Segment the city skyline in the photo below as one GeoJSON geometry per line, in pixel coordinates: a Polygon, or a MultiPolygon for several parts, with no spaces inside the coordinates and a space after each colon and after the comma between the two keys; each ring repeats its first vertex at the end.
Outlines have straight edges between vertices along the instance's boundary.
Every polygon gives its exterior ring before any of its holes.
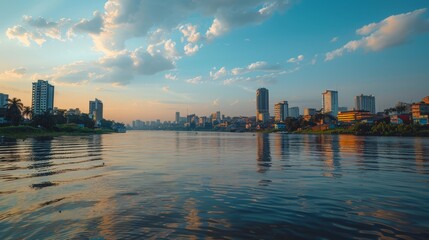
{"type": "MultiPolygon", "coordinates": [[[[318,109],[322,107],[320,93],[326,89],[338,90],[338,106],[354,107],[354,95],[375,95],[377,112],[393,106],[398,102],[417,102],[429,92],[429,69],[425,66],[429,51],[429,17],[426,1],[397,1],[383,2],[363,1],[352,3],[333,1],[327,4],[304,1],[257,1],[220,3],[194,3],[190,1],[157,2],[143,1],[138,6],[128,1],[54,1],[40,1],[35,3],[19,0],[11,4],[1,3],[0,46],[2,57],[0,64],[0,90],[11,98],[20,98],[26,106],[31,106],[31,83],[41,79],[55,86],[55,107],[64,109],[77,108],[88,113],[88,100],[97,98],[103,101],[105,118],[129,123],[136,119],[156,119],[175,120],[174,112],[207,114],[220,111],[226,115],[254,116],[255,112],[255,90],[264,87],[270,90],[270,103],[277,103],[286,100],[293,107],[318,109]],[[167,9],[176,9],[173,13],[167,9]]],[[[274,114],[274,104],[269,104],[269,113],[274,114]]]]}

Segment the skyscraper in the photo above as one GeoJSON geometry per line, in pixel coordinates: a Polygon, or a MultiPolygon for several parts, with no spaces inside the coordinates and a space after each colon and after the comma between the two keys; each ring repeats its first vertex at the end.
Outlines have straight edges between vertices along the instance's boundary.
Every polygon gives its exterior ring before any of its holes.
{"type": "Polygon", "coordinates": [[[6,94],[0,93],[0,108],[6,108],[6,104],[8,103],[8,98],[9,98],[8,94],[6,94]]]}
{"type": "Polygon", "coordinates": [[[361,94],[360,96],[355,96],[355,110],[362,110],[372,112],[370,113],[374,114],[376,113],[375,104],[375,97],[372,95],[365,95],[361,94]]]}
{"type": "Polygon", "coordinates": [[[180,112],[176,112],[175,115],[175,121],[177,125],[180,121],[180,112]]]}
{"type": "Polygon", "coordinates": [[[287,101],[283,101],[278,103],[274,105],[274,111],[275,121],[277,122],[284,121],[289,115],[288,107],[288,103],[287,101]]]}
{"type": "Polygon", "coordinates": [[[96,98],[95,101],[89,101],[89,114],[96,123],[96,125],[99,125],[101,120],[103,119],[103,104],[101,101],[96,98]]]}
{"type": "Polygon", "coordinates": [[[0,93],[0,123],[5,123],[6,111],[8,101],[7,101],[9,97],[8,94],[6,94],[0,93]]]}
{"type": "Polygon", "coordinates": [[[39,115],[44,113],[45,112],[51,111],[53,110],[54,102],[54,86],[49,84],[48,81],[40,80],[36,81],[38,82],[33,82],[32,85],[32,108],[35,115],[39,115]]]}
{"type": "Polygon", "coordinates": [[[329,114],[336,117],[338,113],[338,92],[336,91],[331,90],[327,90],[323,93],[322,94],[322,101],[323,113],[328,114],[329,114]]]}
{"type": "Polygon", "coordinates": [[[289,116],[295,118],[299,118],[300,114],[299,111],[299,107],[293,107],[289,108],[289,116]]]}
{"type": "Polygon", "coordinates": [[[219,121],[220,123],[221,119],[221,115],[220,111],[217,111],[216,113],[216,117],[217,121],[219,121]]]}
{"type": "Polygon", "coordinates": [[[265,88],[258,88],[256,92],[256,119],[259,121],[265,122],[269,120],[270,115],[269,114],[269,93],[267,89],[265,88]]]}

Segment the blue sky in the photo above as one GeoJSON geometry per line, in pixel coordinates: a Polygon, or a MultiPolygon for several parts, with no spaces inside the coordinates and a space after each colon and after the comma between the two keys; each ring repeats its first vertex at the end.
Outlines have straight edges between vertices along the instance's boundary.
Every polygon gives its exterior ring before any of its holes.
{"type": "Polygon", "coordinates": [[[17,1],[0,3],[0,57],[0,91],[22,99],[25,105],[31,105],[31,82],[38,79],[48,80],[56,86],[55,105],[60,108],[79,108],[84,112],[88,111],[88,101],[97,97],[104,102],[106,118],[129,122],[135,119],[150,120],[173,120],[175,111],[194,113],[202,116],[218,110],[227,115],[255,115],[255,90],[261,86],[270,89],[270,105],[282,100],[288,100],[290,106],[321,108],[321,92],[327,89],[338,89],[340,106],[353,107],[353,97],[362,93],[375,95],[377,110],[382,111],[399,101],[414,102],[429,94],[429,71],[428,67],[429,47],[429,17],[427,1],[372,1],[295,1],[273,0],[225,1],[122,1],[118,0],[70,1],[17,1]]]}

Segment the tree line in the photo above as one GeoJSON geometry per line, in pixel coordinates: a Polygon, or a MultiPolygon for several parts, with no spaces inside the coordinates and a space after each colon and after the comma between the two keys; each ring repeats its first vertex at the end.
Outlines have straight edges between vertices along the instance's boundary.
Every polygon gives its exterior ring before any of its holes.
{"type": "MultiPolygon", "coordinates": [[[[87,128],[95,128],[95,122],[88,114],[72,115],[66,115],[64,110],[59,110],[54,114],[48,111],[41,114],[34,114],[32,107],[24,106],[21,99],[13,98],[8,100],[4,107],[5,111],[4,116],[8,123],[7,125],[11,125],[16,126],[20,125],[24,123],[34,127],[41,127],[49,130],[53,130],[58,124],[76,124],[81,125],[87,128]]],[[[123,123],[117,123],[111,120],[107,120],[103,119],[98,127],[103,128],[109,129],[119,125],[123,127],[123,123]]]]}

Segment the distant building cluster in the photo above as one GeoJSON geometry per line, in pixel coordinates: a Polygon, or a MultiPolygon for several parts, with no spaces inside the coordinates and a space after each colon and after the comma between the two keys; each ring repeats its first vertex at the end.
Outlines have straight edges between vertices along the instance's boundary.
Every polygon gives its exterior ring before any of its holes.
{"type": "MultiPolygon", "coordinates": [[[[234,117],[226,116],[217,111],[205,116],[199,116],[193,113],[182,116],[179,112],[175,112],[174,121],[162,121],[158,119],[154,121],[135,120],[129,128],[138,129],[193,129],[208,130],[217,129],[229,131],[245,131],[263,129],[283,129],[294,122],[299,121],[299,125],[324,129],[340,124],[352,124],[358,122],[372,123],[388,118],[390,123],[395,124],[411,123],[423,125],[429,125],[429,96],[424,97],[420,102],[414,103],[398,102],[395,107],[386,109],[382,112],[376,112],[376,96],[360,94],[354,97],[354,107],[351,111],[346,107],[339,107],[338,91],[332,90],[327,90],[322,93],[322,109],[304,108],[302,116],[298,106],[290,106],[289,101],[283,100],[274,104],[274,116],[270,116],[270,108],[269,89],[260,88],[256,90],[256,116],[238,116],[234,117]]],[[[32,101],[31,105],[32,117],[46,113],[56,115],[60,114],[68,118],[74,116],[85,116],[93,121],[97,127],[102,125],[103,117],[103,102],[97,99],[89,101],[89,110],[87,114],[81,112],[79,108],[61,109],[54,107],[55,87],[43,79],[32,83],[32,101]]],[[[0,124],[8,123],[7,108],[9,97],[8,93],[0,93],[0,124]]]]}
{"type": "Polygon", "coordinates": [[[226,117],[218,111],[206,116],[198,116],[195,114],[189,114],[185,116],[181,116],[179,111],[175,113],[175,121],[147,121],[135,120],[130,127],[137,129],[166,129],[175,130],[184,129],[207,130],[244,131],[263,129],[284,129],[294,121],[304,121],[304,126],[311,127],[317,130],[329,129],[342,124],[352,124],[358,122],[365,122],[370,123],[379,121],[388,118],[391,123],[409,123],[413,122],[418,124],[427,125],[429,112],[429,96],[424,98],[418,103],[409,104],[405,103],[400,103],[394,108],[388,109],[383,112],[376,112],[376,105],[375,96],[361,94],[354,97],[355,107],[351,110],[346,107],[339,107],[338,91],[332,90],[327,90],[322,93],[322,108],[318,110],[315,108],[304,108],[302,116],[298,106],[289,107],[289,102],[285,100],[278,102],[274,104],[274,116],[270,116],[270,110],[269,90],[265,88],[260,88],[256,90],[256,112],[255,116],[226,117]]]}
{"type": "MultiPolygon", "coordinates": [[[[60,109],[54,106],[55,87],[47,81],[42,80],[38,80],[32,83],[32,98],[31,107],[32,117],[46,113],[49,113],[54,115],[63,114],[65,117],[70,116],[80,116],[85,113],[81,112],[79,108],[71,109],[67,110],[65,109],[60,109]]],[[[94,101],[89,101],[89,111],[88,116],[95,121],[95,125],[99,126],[103,117],[103,102],[96,98],[94,101]]],[[[0,93],[0,124],[6,123],[6,106],[10,95],[6,94],[0,93]]]]}

